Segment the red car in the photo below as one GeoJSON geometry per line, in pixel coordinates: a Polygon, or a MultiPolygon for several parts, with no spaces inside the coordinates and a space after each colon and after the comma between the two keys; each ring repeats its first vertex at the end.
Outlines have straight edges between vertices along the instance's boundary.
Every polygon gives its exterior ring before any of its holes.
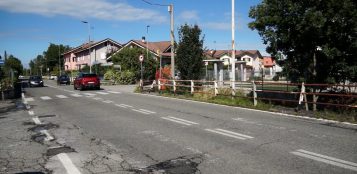
{"type": "Polygon", "coordinates": [[[100,80],[98,76],[96,74],[92,73],[79,73],[77,77],[75,78],[74,83],[74,88],[75,90],[78,89],[82,90],[87,89],[95,89],[99,90],[100,88],[100,80]]]}

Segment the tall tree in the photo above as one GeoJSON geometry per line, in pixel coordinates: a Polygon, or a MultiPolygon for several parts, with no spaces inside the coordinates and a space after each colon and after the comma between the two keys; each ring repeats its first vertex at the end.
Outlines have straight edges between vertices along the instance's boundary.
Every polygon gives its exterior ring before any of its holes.
{"type": "Polygon", "coordinates": [[[263,40],[264,44],[267,44],[267,52],[276,55],[283,54],[285,58],[279,61],[283,67],[285,75],[292,81],[301,81],[320,83],[337,83],[349,81],[353,82],[357,82],[357,1],[351,0],[335,1],[337,0],[302,0],[298,1],[290,0],[263,0],[260,4],[251,8],[249,16],[255,20],[249,24],[249,27],[258,31],[263,40]]]}
{"type": "MultiPolygon", "coordinates": [[[[112,62],[115,64],[121,65],[122,72],[127,70],[132,72],[136,74],[135,75],[136,79],[140,79],[141,72],[139,71],[141,70],[139,58],[140,55],[146,55],[145,52],[146,52],[144,49],[135,47],[131,48],[130,47],[126,47],[121,50],[121,51],[117,53],[112,56],[112,62]]],[[[154,59],[152,54],[149,54],[149,57],[143,56],[145,57],[143,61],[143,78],[146,79],[151,79],[149,80],[155,79],[155,72],[158,66],[158,61],[154,59]]]]}
{"type": "Polygon", "coordinates": [[[59,62],[62,68],[64,63],[64,62],[62,54],[67,51],[71,49],[70,48],[69,46],[65,46],[61,44],[59,45],[55,45],[57,44],[50,43],[49,47],[47,49],[44,53],[44,58],[48,68],[49,68],[50,71],[53,71],[54,69],[54,67],[58,67],[59,62]]]}
{"type": "Polygon", "coordinates": [[[12,55],[10,55],[6,60],[5,62],[4,69],[6,76],[10,77],[11,73],[11,71],[13,71],[16,78],[17,77],[21,74],[22,74],[23,68],[23,66],[20,60],[12,55]]]}
{"type": "Polygon", "coordinates": [[[203,59],[204,57],[203,52],[203,48],[204,36],[201,37],[201,29],[196,25],[192,26],[185,24],[179,28],[178,35],[179,33],[179,41],[178,46],[176,52],[176,65],[178,70],[180,74],[181,79],[198,80],[201,76],[203,64],[203,59]]]}

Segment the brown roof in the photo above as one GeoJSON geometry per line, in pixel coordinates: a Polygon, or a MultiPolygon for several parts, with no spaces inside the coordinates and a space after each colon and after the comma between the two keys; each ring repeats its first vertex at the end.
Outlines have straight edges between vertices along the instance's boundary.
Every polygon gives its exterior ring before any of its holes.
{"type": "Polygon", "coordinates": [[[160,53],[164,53],[171,45],[171,42],[169,41],[150,42],[143,42],[140,40],[132,40],[132,41],[146,49],[147,46],[149,50],[155,53],[157,53],[158,49],[160,52],[160,53]]]}
{"type": "MultiPolygon", "coordinates": [[[[230,50],[206,50],[204,54],[210,58],[213,58],[218,59],[224,55],[231,55],[232,53],[232,51],[230,50]]],[[[242,57],[242,56],[247,54],[250,55],[258,55],[258,57],[262,58],[262,56],[258,50],[236,50],[235,53],[236,57],[242,57]]]]}
{"type": "Polygon", "coordinates": [[[120,47],[122,46],[121,44],[109,38],[105,38],[107,39],[104,39],[100,41],[96,42],[92,41],[90,43],[88,42],[81,45],[64,53],[63,54],[71,53],[75,53],[80,52],[84,50],[86,50],[90,47],[94,47],[106,41],[109,41],[115,44],[120,47]]]}

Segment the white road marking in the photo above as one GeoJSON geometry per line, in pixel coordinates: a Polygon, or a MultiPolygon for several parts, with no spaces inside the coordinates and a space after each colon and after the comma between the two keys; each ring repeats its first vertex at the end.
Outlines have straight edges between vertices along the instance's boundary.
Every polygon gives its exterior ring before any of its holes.
{"type": "Polygon", "coordinates": [[[115,94],[120,94],[122,92],[114,91],[107,91],[107,92],[115,94]]]}
{"type": "Polygon", "coordinates": [[[75,93],[73,94],[71,94],[71,96],[78,97],[82,97],[82,95],[75,93]]]}
{"type": "Polygon", "coordinates": [[[99,97],[96,97],[92,99],[96,100],[103,100],[103,99],[99,97]]]}
{"type": "Polygon", "coordinates": [[[357,163],[355,163],[339,159],[336,158],[323,155],[308,151],[300,149],[292,152],[289,153],[291,153],[298,156],[303,157],[321,162],[336,166],[355,171],[357,171],[357,163]]]}
{"type": "Polygon", "coordinates": [[[37,125],[41,125],[42,123],[39,119],[38,117],[33,117],[35,118],[32,118],[35,124],[37,125]]]}
{"type": "Polygon", "coordinates": [[[167,120],[181,124],[183,124],[189,126],[194,124],[198,124],[198,123],[182,119],[174,117],[168,116],[170,117],[160,117],[163,119],[167,120]]]}
{"type": "Polygon", "coordinates": [[[149,113],[156,113],[156,112],[148,110],[143,109],[139,109],[139,110],[149,113]]]}
{"type": "Polygon", "coordinates": [[[66,170],[68,174],[81,174],[81,173],[76,167],[68,156],[68,155],[64,153],[61,153],[57,155],[57,156],[66,170]]]}
{"type": "Polygon", "coordinates": [[[119,104],[126,107],[132,108],[133,106],[128,105],[124,104],[119,104]]]}
{"type": "Polygon", "coordinates": [[[40,132],[45,135],[46,135],[46,138],[43,140],[48,141],[54,140],[54,137],[53,137],[49,134],[47,130],[41,130],[40,132]]]}
{"type": "Polygon", "coordinates": [[[31,117],[32,116],[34,115],[34,111],[30,110],[29,109],[28,113],[31,117]]]}
{"type": "Polygon", "coordinates": [[[143,114],[147,114],[146,115],[150,114],[150,113],[139,110],[135,109],[131,109],[134,111],[139,112],[143,114]]]}
{"type": "Polygon", "coordinates": [[[110,93],[104,92],[97,92],[95,93],[105,95],[109,94],[110,93]]]}
{"type": "Polygon", "coordinates": [[[69,98],[67,96],[63,95],[57,95],[55,96],[62,99],[67,98],[69,98]]]}
{"type": "Polygon", "coordinates": [[[30,102],[30,101],[34,101],[35,100],[31,97],[27,98],[25,98],[25,101],[30,102]]]}
{"type": "Polygon", "coordinates": [[[128,108],[122,104],[115,104],[116,106],[124,108],[128,108]]]}
{"type": "Polygon", "coordinates": [[[249,138],[255,138],[247,135],[241,134],[234,132],[226,130],[220,129],[204,129],[207,131],[223,135],[234,138],[238,139],[245,140],[249,138]]]}
{"type": "Polygon", "coordinates": [[[97,94],[89,93],[82,93],[87,96],[93,96],[97,94]]]}
{"type": "Polygon", "coordinates": [[[113,101],[107,100],[101,102],[108,103],[113,103],[113,101]]]}
{"type": "Polygon", "coordinates": [[[44,96],[40,97],[42,100],[51,100],[52,98],[48,96],[44,96]]]}

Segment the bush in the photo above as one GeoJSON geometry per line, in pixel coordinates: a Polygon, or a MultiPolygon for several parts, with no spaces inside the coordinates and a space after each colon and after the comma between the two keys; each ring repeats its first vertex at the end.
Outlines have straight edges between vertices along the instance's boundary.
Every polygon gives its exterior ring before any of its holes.
{"type": "Polygon", "coordinates": [[[116,80],[117,83],[122,84],[134,84],[135,82],[135,73],[134,73],[130,71],[123,71],[122,73],[121,71],[119,78],[117,79],[116,80]]]}

